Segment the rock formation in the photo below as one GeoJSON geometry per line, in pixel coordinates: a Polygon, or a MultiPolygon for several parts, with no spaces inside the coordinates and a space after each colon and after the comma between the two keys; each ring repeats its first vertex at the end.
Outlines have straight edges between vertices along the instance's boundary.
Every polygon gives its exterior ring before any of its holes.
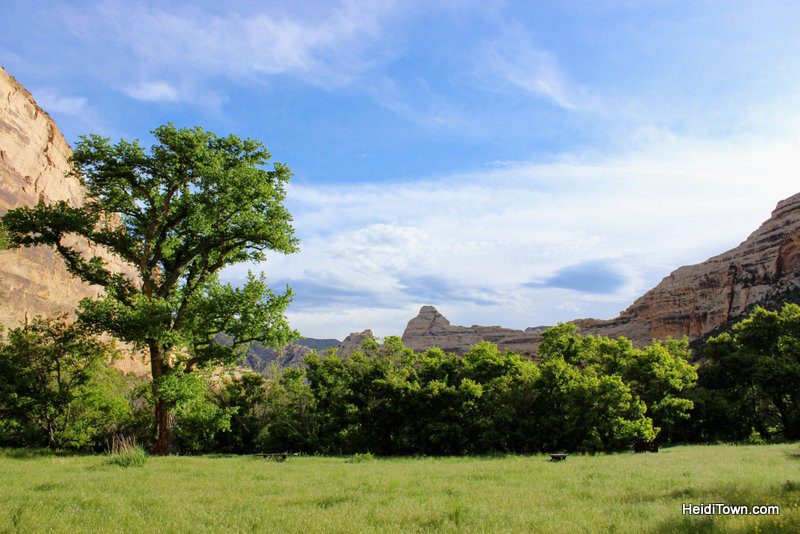
{"type": "Polygon", "coordinates": [[[359,332],[355,332],[348,335],[338,346],[338,353],[345,356],[350,354],[356,350],[360,349],[364,340],[367,339],[374,339],[373,332],[369,329],[359,332]]]}
{"type": "Polygon", "coordinates": [[[405,345],[417,351],[426,349],[432,346],[436,346],[447,352],[463,353],[472,345],[481,341],[488,341],[496,344],[501,348],[524,354],[532,353],[539,340],[539,329],[514,330],[497,326],[454,326],[432,306],[423,306],[417,316],[410,320],[403,334],[402,338],[405,345]]]}
{"type": "MultiPolygon", "coordinates": [[[[50,116],[38,106],[29,92],[0,67],[0,216],[4,215],[9,209],[64,200],[74,205],[81,205],[85,200],[85,191],[78,180],[67,175],[71,149],[50,116]]],[[[68,273],[62,260],[48,246],[0,251],[0,324],[7,328],[12,328],[37,315],[50,316],[72,313],[82,298],[95,296],[101,293],[101,288],[84,284],[68,273]]],[[[134,277],[133,270],[113,256],[79,242],[78,247],[85,252],[102,256],[116,270],[134,277]]],[[[143,364],[137,359],[118,360],[115,365],[129,371],[141,371],[143,364]]]]}
{"type": "MultiPolygon", "coordinates": [[[[770,218],[737,247],[697,265],[681,267],[666,277],[654,288],[643,295],[617,317],[611,320],[579,319],[574,322],[584,334],[627,337],[638,345],[649,343],[653,339],[687,336],[690,340],[697,340],[724,328],[747,313],[755,306],[775,307],[786,301],[800,302],[800,193],[778,203],[770,218]]],[[[534,353],[543,327],[514,330],[499,327],[453,326],[433,306],[424,306],[417,317],[410,321],[403,335],[406,345],[420,351],[435,345],[447,351],[462,353],[479,340],[494,342],[502,348],[529,355],[534,353]]]]}
{"type": "Polygon", "coordinates": [[[575,323],[591,333],[613,336],[625,335],[637,343],[645,343],[655,338],[688,336],[692,340],[704,337],[746,314],[755,306],[775,307],[786,301],[797,301],[800,294],[800,194],[796,194],[778,203],[770,218],[737,247],[696,265],[680,267],[637,300],[616,318],[608,321],[582,320],[575,323]]]}
{"type": "Polygon", "coordinates": [[[340,346],[340,341],[333,339],[324,339],[303,338],[280,349],[274,349],[257,342],[252,344],[249,348],[246,357],[248,366],[254,370],[260,372],[268,371],[273,364],[283,367],[295,368],[300,366],[304,357],[314,350],[322,352],[329,348],[340,346]]]}

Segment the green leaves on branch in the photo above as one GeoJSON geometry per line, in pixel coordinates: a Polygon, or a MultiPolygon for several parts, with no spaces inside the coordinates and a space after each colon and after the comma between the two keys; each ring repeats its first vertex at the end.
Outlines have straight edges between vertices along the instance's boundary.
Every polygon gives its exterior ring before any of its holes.
{"type": "Polygon", "coordinates": [[[241,287],[233,287],[215,280],[207,284],[202,294],[187,308],[185,321],[188,346],[192,364],[203,365],[210,362],[233,363],[242,358],[247,347],[255,340],[270,346],[282,347],[299,337],[299,333],[291,329],[283,313],[291,301],[293,295],[289,287],[283,295],[275,293],[267,286],[265,276],[256,277],[250,272],[241,287]],[[225,345],[221,344],[217,335],[223,331],[231,342],[225,345]]]}

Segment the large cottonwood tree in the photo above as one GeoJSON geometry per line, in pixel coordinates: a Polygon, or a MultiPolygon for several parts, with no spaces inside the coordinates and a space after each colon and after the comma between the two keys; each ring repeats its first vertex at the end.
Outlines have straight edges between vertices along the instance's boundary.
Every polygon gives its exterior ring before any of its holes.
{"type": "Polygon", "coordinates": [[[256,340],[272,346],[283,345],[296,336],[284,316],[292,294],[274,294],[262,278],[250,275],[238,288],[219,281],[219,271],[235,263],[265,260],[266,251],[290,253],[298,249],[290,215],[283,203],[290,170],[280,162],[266,169],[270,156],[263,143],[234,136],[219,137],[200,128],[180,129],[169,123],[154,130],[155,143],[148,152],[138,141],[114,143],[96,135],[81,138],[72,156],[73,174],[84,183],[90,200],[80,208],[63,202],[12,209],[2,218],[12,246],[50,245],[64,259],[70,272],[84,281],[105,287],[104,297],[82,301],[77,312],[80,320],[96,329],[148,348],[150,358],[155,402],[156,452],[167,455],[171,440],[170,394],[162,390],[180,373],[191,373],[196,367],[234,362],[246,345],[256,340]],[[138,281],[113,272],[99,255],[87,255],[75,247],[75,235],[110,251],[136,268],[138,281]],[[219,344],[217,335],[224,332],[229,343],[219,344]]]}

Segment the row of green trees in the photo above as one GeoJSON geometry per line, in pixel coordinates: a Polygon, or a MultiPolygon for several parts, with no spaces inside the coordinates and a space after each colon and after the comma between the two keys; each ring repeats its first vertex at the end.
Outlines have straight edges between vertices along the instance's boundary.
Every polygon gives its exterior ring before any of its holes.
{"type": "Polygon", "coordinates": [[[745,319],[734,325],[731,331],[710,339],[697,350],[699,379],[697,387],[687,391],[687,396],[693,403],[692,417],[681,426],[679,438],[688,441],[742,440],[751,436],[755,438],[796,440],[800,438],[800,307],[794,304],[786,304],[781,310],[772,312],[758,307],[745,319]]]}
{"type": "MultiPolygon", "coordinates": [[[[541,361],[536,363],[511,353],[501,353],[496,346],[483,341],[462,356],[447,354],[436,348],[417,354],[404,346],[398,337],[386,338],[382,345],[368,340],[362,350],[344,359],[335,354],[307,358],[305,369],[287,371],[268,384],[262,406],[270,406],[256,427],[260,429],[256,445],[271,449],[331,453],[372,452],[382,454],[475,454],[496,451],[530,452],[548,450],[612,451],[630,447],[633,442],[652,440],[660,430],[672,428],[676,421],[686,416],[692,402],[678,397],[697,377],[693,366],[687,362],[688,348],[685,342],[658,343],[636,350],[629,341],[577,336],[573,325],[561,325],[546,331],[540,349],[541,361]]],[[[238,392],[242,384],[234,382],[226,389],[238,392]]]]}
{"type": "Polygon", "coordinates": [[[758,309],[728,332],[710,340],[701,348],[702,359],[693,365],[687,341],[667,340],[636,349],[627,339],[577,335],[574,325],[562,324],[544,332],[537,362],[501,352],[492,343],[479,343],[463,356],[445,353],[436,347],[417,354],[395,337],[365,341],[362,349],[345,358],[332,350],[321,356],[313,352],[299,369],[272,369],[267,377],[250,372],[170,372],[157,383],[114,370],[105,363],[118,355],[113,344],[99,340],[80,323],[41,319],[7,333],[0,344],[0,444],[102,451],[114,435],[131,436],[151,448],[156,448],[153,408],[160,398],[172,414],[173,452],[193,453],[218,452],[294,451],[311,453],[442,454],[476,454],[492,452],[601,451],[628,449],[636,441],[712,441],[772,438],[793,440],[800,436],[800,307],[788,303],[779,313],[758,309]]]}

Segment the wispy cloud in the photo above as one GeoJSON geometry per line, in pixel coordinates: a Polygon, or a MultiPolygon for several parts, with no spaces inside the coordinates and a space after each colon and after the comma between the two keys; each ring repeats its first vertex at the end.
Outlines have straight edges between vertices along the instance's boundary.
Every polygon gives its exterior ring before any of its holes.
{"type": "Polygon", "coordinates": [[[133,98],[148,102],[172,102],[178,100],[179,92],[167,82],[159,80],[148,82],[141,82],[134,86],[128,88],[124,91],[133,98]]]}
{"type": "Polygon", "coordinates": [[[462,131],[475,128],[472,122],[466,115],[453,101],[444,95],[433,90],[423,81],[417,81],[408,88],[401,87],[395,80],[387,77],[383,77],[365,82],[362,88],[373,100],[401,117],[427,129],[439,130],[462,131]]]}
{"type": "MultiPolygon", "coordinates": [[[[369,66],[373,56],[365,53],[366,46],[380,36],[381,20],[392,12],[393,2],[368,2],[346,1],[334,4],[289,7],[285,4],[258,6],[227,6],[223,9],[201,8],[181,3],[159,4],[134,4],[110,0],[88,8],[63,8],[63,14],[76,35],[90,44],[113,43],[115,60],[121,55],[129,57],[137,71],[155,75],[167,73],[196,80],[220,75],[238,78],[250,78],[254,76],[291,74],[311,83],[326,85],[346,83],[354,74],[369,66]]],[[[165,82],[137,81],[142,86],[129,92],[147,98],[177,95],[166,91],[165,82]]]]}
{"type": "Polygon", "coordinates": [[[494,90],[505,92],[511,87],[545,99],[562,108],[572,111],[588,109],[597,105],[596,97],[590,94],[588,90],[572,81],[559,62],[555,54],[534,45],[527,33],[519,24],[511,24],[485,46],[483,53],[479,57],[479,63],[475,69],[478,76],[489,81],[494,90]]]}

